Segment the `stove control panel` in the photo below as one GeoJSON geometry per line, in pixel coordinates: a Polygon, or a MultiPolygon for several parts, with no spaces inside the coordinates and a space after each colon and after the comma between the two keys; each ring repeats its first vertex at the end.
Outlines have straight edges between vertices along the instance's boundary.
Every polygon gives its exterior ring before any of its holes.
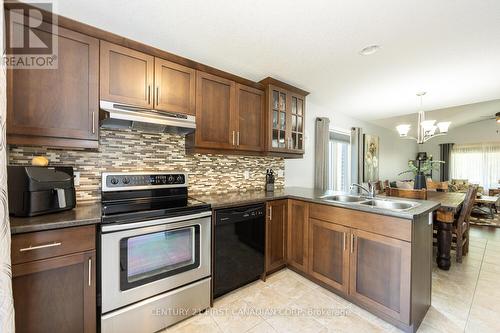
{"type": "Polygon", "coordinates": [[[124,189],[122,190],[142,189],[162,187],[180,187],[187,186],[187,174],[183,173],[152,173],[148,174],[138,173],[102,173],[102,190],[104,191],[124,189]]]}

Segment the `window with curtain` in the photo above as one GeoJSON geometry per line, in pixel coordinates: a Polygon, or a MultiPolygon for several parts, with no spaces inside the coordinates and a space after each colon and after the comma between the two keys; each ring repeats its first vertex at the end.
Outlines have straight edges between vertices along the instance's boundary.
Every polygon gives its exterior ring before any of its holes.
{"type": "Polygon", "coordinates": [[[345,133],[333,131],[334,132],[330,132],[329,149],[329,157],[330,161],[329,166],[329,181],[328,188],[339,191],[349,191],[350,179],[349,173],[350,167],[350,135],[345,133]]]}
{"type": "Polygon", "coordinates": [[[452,179],[467,179],[471,183],[478,184],[486,189],[493,188],[497,188],[500,180],[500,143],[492,143],[490,144],[460,145],[454,145],[451,151],[450,164],[450,173],[452,179]]]}

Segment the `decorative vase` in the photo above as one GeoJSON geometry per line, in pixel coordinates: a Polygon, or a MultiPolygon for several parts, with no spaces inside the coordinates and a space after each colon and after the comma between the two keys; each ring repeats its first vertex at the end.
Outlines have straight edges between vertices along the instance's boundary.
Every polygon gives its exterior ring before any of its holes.
{"type": "Polygon", "coordinates": [[[419,171],[415,177],[414,185],[414,189],[426,189],[426,178],[425,174],[421,171],[419,171]]]}

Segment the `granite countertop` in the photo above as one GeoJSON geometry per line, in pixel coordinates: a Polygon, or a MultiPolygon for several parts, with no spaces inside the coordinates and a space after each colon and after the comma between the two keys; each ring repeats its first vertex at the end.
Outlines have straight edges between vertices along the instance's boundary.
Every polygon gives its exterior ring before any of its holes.
{"type": "MultiPolygon", "coordinates": [[[[257,203],[261,203],[272,200],[285,199],[289,198],[350,209],[407,219],[412,219],[416,217],[430,212],[436,209],[441,205],[437,202],[396,198],[390,200],[401,200],[419,202],[420,206],[404,211],[397,211],[351,203],[342,203],[322,200],[321,197],[325,195],[346,194],[342,192],[330,191],[325,192],[308,188],[290,187],[273,192],[257,191],[251,191],[221,194],[190,196],[197,200],[209,203],[213,209],[218,209],[257,203]]],[[[100,223],[101,219],[101,205],[99,202],[91,203],[79,204],[75,209],[56,213],[32,217],[10,217],[11,234],[15,234],[46,230],[85,225],[96,224],[100,223]]],[[[388,199],[385,197],[380,197],[380,199],[388,199]]]]}
{"type": "Polygon", "coordinates": [[[97,202],[95,203],[78,204],[74,209],[61,212],[37,216],[31,217],[10,217],[10,224],[11,234],[15,234],[54,229],[94,224],[101,223],[101,204],[97,202]]]}
{"type": "MultiPolygon", "coordinates": [[[[438,209],[441,203],[429,201],[395,198],[389,199],[396,201],[407,201],[418,202],[420,205],[414,208],[403,211],[398,211],[352,203],[346,203],[327,201],[320,198],[325,195],[347,194],[343,192],[333,191],[319,191],[315,189],[295,187],[291,187],[273,192],[255,191],[221,194],[193,196],[195,199],[209,203],[213,209],[226,208],[248,204],[259,203],[273,200],[289,198],[350,209],[407,219],[412,219],[438,209]]],[[[378,199],[388,200],[387,197],[382,196],[378,199]]]]}

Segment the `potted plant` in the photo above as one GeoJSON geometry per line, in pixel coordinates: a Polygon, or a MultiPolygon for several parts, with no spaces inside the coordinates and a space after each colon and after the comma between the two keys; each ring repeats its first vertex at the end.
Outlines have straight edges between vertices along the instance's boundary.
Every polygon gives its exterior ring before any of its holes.
{"type": "Polygon", "coordinates": [[[439,165],[446,162],[438,160],[434,161],[432,159],[432,155],[430,155],[428,159],[424,160],[417,160],[417,165],[415,165],[414,161],[409,161],[408,164],[409,169],[399,173],[401,175],[408,173],[413,173],[415,178],[414,185],[414,189],[420,189],[427,188],[426,183],[426,176],[430,171],[439,169],[439,165]]]}

